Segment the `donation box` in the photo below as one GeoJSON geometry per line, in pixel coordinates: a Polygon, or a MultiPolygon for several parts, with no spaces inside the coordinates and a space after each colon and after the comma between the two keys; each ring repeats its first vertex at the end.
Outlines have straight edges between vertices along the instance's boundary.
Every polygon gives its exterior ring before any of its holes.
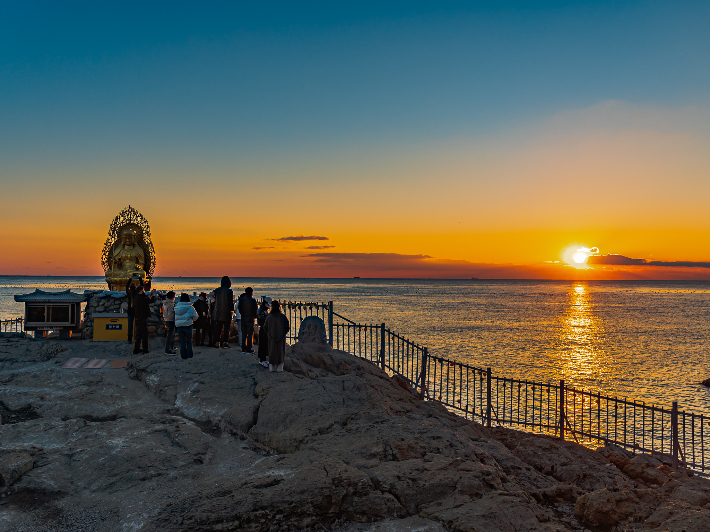
{"type": "Polygon", "coordinates": [[[128,315],[124,313],[93,313],[93,341],[110,341],[121,340],[126,341],[128,337],[127,331],[128,325],[128,315]]]}

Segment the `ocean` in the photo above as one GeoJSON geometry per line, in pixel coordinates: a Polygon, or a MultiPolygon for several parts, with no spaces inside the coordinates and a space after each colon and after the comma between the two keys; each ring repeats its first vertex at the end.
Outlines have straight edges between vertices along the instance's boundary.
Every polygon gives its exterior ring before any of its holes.
{"type": "MultiPolygon", "coordinates": [[[[359,323],[380,323],[426,347],[435,355],[484,367],[490,366],[496,375],[548,382],[564,379],[569,386],[669,407],[675,399],[681,409],[710,415],[710,389],[698,384],[710,376],[710,282],[564,281],[325,279],[266,279],[232,278],[234,291],[253,285],[256,297],[267,296],[282,300],[320,302],[334,301],[335,311],[359,323]]],[[[106,286],[102,277],[0,277],[0,318],[21,317],[24,307],[11,296],[35,290],[102,289],[106,286]]],[[[154,278],[153,287],[191,293],[211,290],[220,285],[217,278],[154,278]]]]}

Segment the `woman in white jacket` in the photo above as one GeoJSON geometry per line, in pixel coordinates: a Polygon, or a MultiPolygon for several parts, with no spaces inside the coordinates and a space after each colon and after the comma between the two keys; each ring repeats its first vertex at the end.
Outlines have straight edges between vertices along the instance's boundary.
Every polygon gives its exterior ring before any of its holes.
{"type": "Polygon", "coordinates": [[[180,344],[180,353],[182,359],[193,358],[192,336],[193,332],[193,322],[197,320],[198,316],[196,311],[192,305],[188,294],[183,293],[180,298],[179,302],[174,306],[175,320],[175,326],[178,332],[180,344]]]}

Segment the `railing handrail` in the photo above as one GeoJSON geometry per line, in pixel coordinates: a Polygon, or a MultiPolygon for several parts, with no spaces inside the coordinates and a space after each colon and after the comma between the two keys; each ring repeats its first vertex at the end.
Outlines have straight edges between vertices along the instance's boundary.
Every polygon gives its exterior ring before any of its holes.
{"type": "Polygon", "coordinates": [[[0,332],[23,332],[24,328],[24,317],[16,317],[18,318],[4,319],[0,320],[0,332]]]}
{"type": "Polygon", "coordinates": [[[567,386],[563,382],[543,382],[492,374],[491,370],[427,353],[428,349],[393,331],[383,324],[361,324],[333,311],[332,301],[323,307],[327,310],[329,342],[334,347],[345,350],[407,380],[421,398],[438,402],[466,417],[479,420],[489,426],[494,422],[500,425],[516,425],[528,430],[553,434],[562,439],[567,435],[588,445],[594,442],[613,443],[633,450],[672,457],[674,462],[706,471],[704,424],[709,416],[678,410],[676,402],[671,409],[635,400],[567,386]]]}

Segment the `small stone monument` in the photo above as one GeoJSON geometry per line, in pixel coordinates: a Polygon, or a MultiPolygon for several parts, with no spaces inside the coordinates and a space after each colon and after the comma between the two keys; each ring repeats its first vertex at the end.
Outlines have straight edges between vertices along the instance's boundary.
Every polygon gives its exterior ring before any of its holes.
{"type": "Polygon", "coordinates": [[[315,344],[328,345],[328,343],[324,321],[320,317],[314,316],[309,316],[304,319],[299,327],[298,342],[302,344],[315,344]]]}

